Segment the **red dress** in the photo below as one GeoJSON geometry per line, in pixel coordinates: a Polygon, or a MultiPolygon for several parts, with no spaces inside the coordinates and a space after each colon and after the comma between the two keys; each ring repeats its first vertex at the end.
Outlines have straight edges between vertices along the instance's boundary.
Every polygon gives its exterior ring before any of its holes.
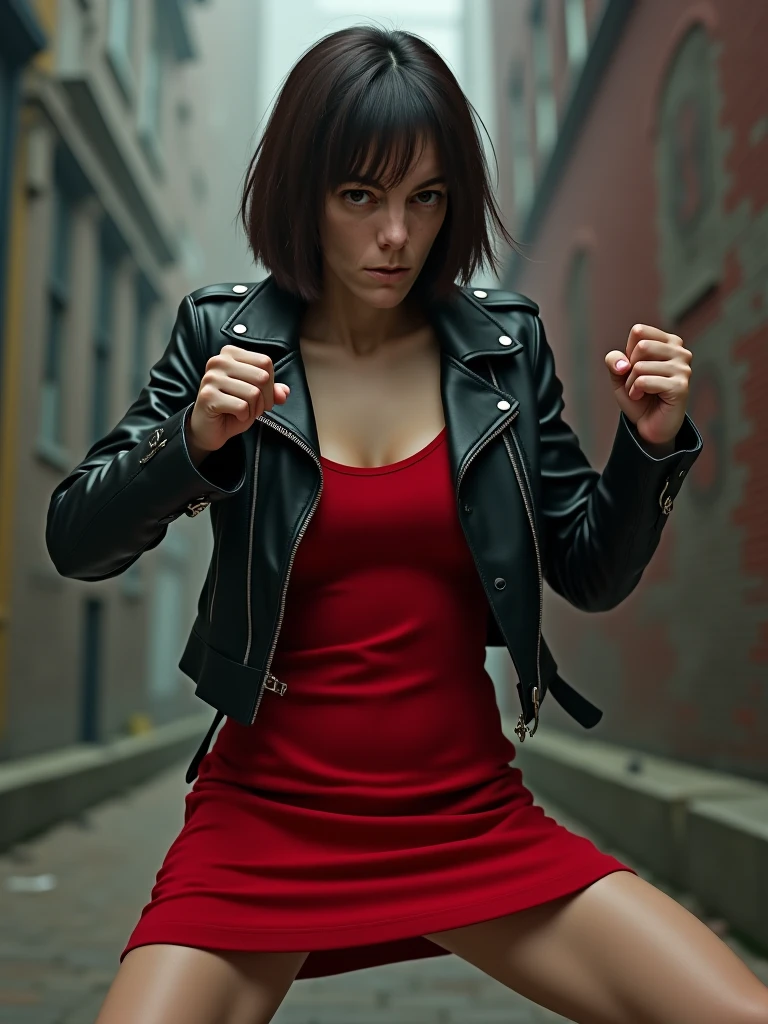
{"type": "Polygon", "coordinates": [[[347,467],[322,458],[325,488],[295,556],[272,672],[288,686],[283,697],[266,689],[253,727],[226,718],[185,801],[185,822],[159,869],[152,894],[119,960],[134,946],[159,942],[229,950],[311,951],[296,978],[325,976],[381,964],[447,954],[423,934],[495,918],[575,892],[610,872],[632,869],[559,824],[535,804],[518,768],[509,767],[516,749],[502,731],[493,682],[484,669],[488,602],[458,520],[445,429],[421,451],[393,465],[373,468],[347,467]]]}

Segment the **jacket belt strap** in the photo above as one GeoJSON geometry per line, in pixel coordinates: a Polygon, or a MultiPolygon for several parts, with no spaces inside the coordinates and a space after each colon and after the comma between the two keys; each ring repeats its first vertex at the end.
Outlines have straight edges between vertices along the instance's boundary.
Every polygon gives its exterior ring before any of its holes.
{"type": "Polygon", "coordinates": [[[207,752],[209,748],[213,734],[224,716],[224,712],[217,710],[215,717],[209,729],[192,760],[187,770],[186,777],[186,782],[191,783],[197,776],[200,763],[207,752]]]}
{"type": "Polygon", "coordinates": [[[593,728],[603,716],[603,712],[576,691],[558,675],[555,675],[549,683],[548,690],[563,709],[585,728],[593,728]]]}

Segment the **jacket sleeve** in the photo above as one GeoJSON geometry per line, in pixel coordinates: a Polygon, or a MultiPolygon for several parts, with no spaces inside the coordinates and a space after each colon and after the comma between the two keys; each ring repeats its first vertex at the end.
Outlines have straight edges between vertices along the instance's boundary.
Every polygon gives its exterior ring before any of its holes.
{"type": "Polygon", "coordinates": [[[244,441],[240,433],[205,458],[198,469],[190,458],[183,425],[193,409],[207,360],[200,339],[196,309],[188,294],[180,303],[170,340],[162,356],[150,370],[150,379],[120,421],[107,435],[94,443],[85,456],[52,493],[47,516],[46,545],[53,564],[61,576],[90,581],[108,578],[124,572],[144,551],[157,546],[164,537],[169,523],[184,513],[194,516],[211,502],[231,496],[241,488],[246,477],[244,441]]]}
{"type": "Polygon", "coordinates": [[[675,440],[675,450],[660,459],[649,453],[632,422],[621,412],[611,452],[601,475],[592,468],[575,434],[560,416],[564,407],[562,385],[556,374],[554,359],[539,315],[535,316],[534,366],[540,423],[541,517],[539,524],[544,577],[553,589],[581,611],[603,611],[615,607],[633,591],[657,547],[675,497],[702,448],[702,438],[687,413],[675,440]]]}

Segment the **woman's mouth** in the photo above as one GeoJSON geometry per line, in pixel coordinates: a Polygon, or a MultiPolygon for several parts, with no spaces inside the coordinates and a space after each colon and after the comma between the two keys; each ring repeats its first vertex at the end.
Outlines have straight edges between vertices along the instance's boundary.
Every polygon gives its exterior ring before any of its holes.
{"type": "Polygon", "coordinates": [[[376,280],[381,282],[392,283],[399,281],[409,272],[409,268],[405,267],[398,267],[388,268],[381,267],[377,268],[364,268],[366,273],[376,280]]]}

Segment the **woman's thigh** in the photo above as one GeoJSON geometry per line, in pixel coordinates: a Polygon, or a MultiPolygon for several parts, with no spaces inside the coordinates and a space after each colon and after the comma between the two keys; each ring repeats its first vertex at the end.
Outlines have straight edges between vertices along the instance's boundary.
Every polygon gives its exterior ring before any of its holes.
{"type": "Polygon", "coordinates": [[[698,918],[649,882],[627,871],[618,871],[604,877],[577,893],[543,905],[469,926],[430,934],[425,936],[529,999],[580,1024],[768,1024],[768,989],[735,953],[698,918]]]}
{"type": "Polygon", "coordinates": [[[304,952],[235,952],[157,943],[136,947],[126,954],[110,987],[95,1024],[166,1024],[170,1021],[182,1021],[186,1024],[267,1024],[280,1005],[308,954],[304,952]]]}

